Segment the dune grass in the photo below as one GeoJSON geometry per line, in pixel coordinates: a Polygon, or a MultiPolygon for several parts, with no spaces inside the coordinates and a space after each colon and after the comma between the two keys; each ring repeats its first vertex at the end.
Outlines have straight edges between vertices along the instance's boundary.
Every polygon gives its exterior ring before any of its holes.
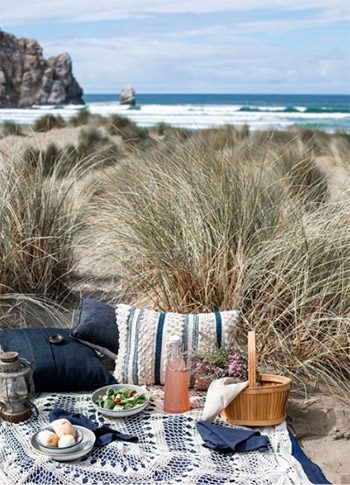
{"type": "Polygon", "coordinates": [[[175,138],[184,140],[190,137],[194,132],[191,130],[184,128],[178,128],[164,122],[161,122],[156,125],[150,129],[150,131],[154,132],[159,136],[163,137],[166,139],[171,138],[175,138]]]}
{"type": "Polygon", "coordinates": [[[69,120],[69,124],[75,127],[78,126],[85,125],[89,123],[93,115],[89,112],[87,108],[83,108],[79,110],[79,111],[76,115],[69,120]]]}
{"type": "Polygon", "coordinates": [[[69,163],[70,170],[62,171],[62,152],[53,146],[35,157],[34,163],[24,159],[6,160],[0,165],[1,273],[0,294],[26,293],[56,296],[69,286],[69,277],[73,274],[81,244],[85,244],[89,252],[89,264],[96,269],[96,281],[106,275],[100,263],[105,257],[108,272],[118,283],[118,288],[134,302],[164,311],[195,312],[240,309],[243,315],[238,337],[240,345],[245,345],[247,329],[257,328],[259,365],[292,377],[294,383],[329,383],[349,391],[350,342],[350,195],[344,190],[335,197],[318,157],[326,157],[332,169],[341,168],[342,178],[349,168],[349,137],[343,133],[329,134],[308,130],[266,131],[250,133],[247,127],[227,127],[190,133],[163,126],[145,131],[117,116],[102,122],[89,120],[72,152],[86,156],[69,163]],[[113,158],[113,143],[118,154],[113,158]],[[102,152],[106,163],[100,164],[102,152]],[[88,169],[91,173],[82,184],[88,169]]]}
{"type": "Polygon", "coordinates": [[[304,383],[306,378],[348,387],[349,354],[350,276],[350,199],[347,193],[338,203],[329,199],[327,180],[316,164],[315,154],[299,133],[285,133],[283,142],[271,140],[267,133],[249,137],[245,131],[226,127],[224,132],[195,133],[165,159],[153,152],[151,157],[138,155],[138,164],[125,164],[108,175],[109,193],[96,201],[102,224],[111,241],[108,248],[124,286],[134,295],[134,300],[147,301],[149,305],[164,311],[190,312],[241,309],[243,317],[239,338],[242,343],[249,328],[257,328],[258,334],[260,364],[293,377],[294,382],[304,383]],[[263,135],[266,143],[260,143],[263,135]]]}
{"type": "Polygon", "coordinates": [[[54,175],[56,178],[61,177],[69,176],[69,173],[77,170],[77,167],[81,165],[81,160],[74,145],[67,145],[63,148],[59,148],[55,143],[51,142],[45,149],[42,149],[31,147],[26,148],[22,154],[23,162],[27,164],[37,171],[38,168],[41,170],[43,177],[48,177],[54,175]]]}
{"type": "Polygon", "coordinates": [[[66,124],[66,123],[62,117],[49,114],[46,114],[39,118],[33,123],[32,128],[34,131],[39,132],[46,132],[51,130],[55,128],[62,128],[67,125],[66,124]]]}
{"type": "Polygon", "coordinates": [[[2,159],[0,166],[0,215],[1,225],[0,252],[1,256],[0,265],[0,294],[11,293],[40,294],[48,297],[57,296],[64,291],[75,264],[73,254],[74,236],[82,227],[81,209],[84,199],[76,193],[75,186],[77,176],[81,170],[79,167],[72,171],[63,180],[54,170],[49,178],[45,175],[41,157],[37,161],[35,167],[24,158],[2,159]]]}
{"type": "Polygon", "coordinates": [[[139,126],[128,118],[117,115],[112,115],[109,119],[109,133],[112,135],[119,135],[122,139],[124,143],[132,147],[141,147],[146,148],[150,146],[151,142],[148,129],[139,126]]]}
{"type": "Polygon", "coordinates": [[[32,147],[27,147],[24,151],[22,156],[24,161],[34,168],[40,166],[44,177],[52,176],[61,177],[69,176],[69,172],[76,172],[77,168],[83,166],[86,171],[89,167],[94,169],[115,164],[124,156],[123,151],[96,127],[89,127],[81,130],[78,138],[77,145],[70,144],[61,149],[53,142],[49,143],[45,149],[41,149],[32,147]]]}
{"type": "Polygon", "coordinates": [[[5,137],[13,135],[14,136],[19,136],[23,135],[21,125],[18,124],[12,121],[4,121],[1,126],[2,135],[5,137]]]}

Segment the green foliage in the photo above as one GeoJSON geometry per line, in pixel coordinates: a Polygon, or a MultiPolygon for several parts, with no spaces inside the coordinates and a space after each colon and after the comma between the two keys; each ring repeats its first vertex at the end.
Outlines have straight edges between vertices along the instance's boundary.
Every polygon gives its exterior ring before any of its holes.
{"type": "Polygon", "coordinates": [[[164,122],[159,122],[154,128],[158,135],[161,136],[165,135],[166,131],[170,129],[172,129],[170,125],[164,122]]]}
{"type": "Polygon", "coordinates": [[[43,153],[42,159],[43,166],[44,176],[52,174],[53,168],[57,163],[60,157],[61,153],[61,152],[54,143],[50,143],[47,148],[43,153]]]}
{"type": "Polygon", "coordinates": [[[61,116],[56,116],[49,114],[47,114],[37,119],[34,123],[32,127],[34,131],[39,132],[46,132],[51,130],[55,128],[62,128],[67,125],[61,116]]]}
{"type": "Polygon", "coordinates": [[[89,123],[92,117],[91,113],[85,108],[84,108],[80,110],[79,111],[74,117],[70,119],[69,124],[76,127],[77,126],[85,125],[89,123]]]}
{"type": "Polygon", "coordinates": [[[132,126],[133,127],[138,126],[133,122],[129,119],[129,118],[115,114],[109,117],[109,130],[111,134],[116,135],[120,134],[120,130],[128,126],[132,126]]]}
{"type": "Polygon", "coordinates": [[[17,89],[13,88],[9,90],[9,94],[8,95],[10,100],[15,102],[19,101],[20,97],[20,93],[17,89]]]}
{"type": "Polygon", "coordinates": [[[241,142],[246,140],[249,136],[249,128],[245,125],[238,127],[230,125],[225,125],[220,128],[212,128],[198,131],[192,134],[192,138],[194,139],[194,143],[196,143],[203,148],[206,146],[211,150],[222,150],[230,148],[233,148],[241,142]]]}
{"type": "Polygon", "coordinates": [[[58,148],[56,144],[51,142],[45,149],[26,148],[23,153],[23,161],[36,170],[40,165],[43,177],[55,175],[55,177],[63,177],[68,176],[70,172],[75,171],[77,167],[83,165],[85,169],[112,165],[118,162],[123,155],[116,145],[114,144],[96,128],[87,128],[80,131],[77,148],[73,145],[68,145],[63,148],[58,148]]]}
{"type": "Polygon", "coordinates": [[[218,348],[217,342],[210,341],[207,335],[200,335],[204,340],[208,340],[208,345],[206,351],[198,352],[191,356],[191,364],[192,372],[195,376],[202,377],[208,377],[212,380],[214,376],[217,378],[228,377],[232,377],[240,381],[245,381],[248,379],[247,354],[239,350],[233,341],[226,342],[218,348]]]}
{"type": "Polygon", "coordinates": [[[97,164],[101,167],[115,164],[117,162],[122,158],[123,154],[121,150],[106,136],[97,128],[92,127],[81,130],[79,136],[77,150],[77,154],[80,159],[89,159],[91,164],[97,164]]]}
{"type": "Polygon", "coordinates": [[[15,136],[17,135],[18,136],[22,135],[22,130],[21,126],[14,122],[10,121],[4,121],[2,125],[2,132],[4,137],[13,135],[15,136]]]}
{"type": "Polygon", "coordinates": [[[157,135],[165,138],[166,139],[176,139],[182,141],[183,141],[190,137],[193,133],[193,131],[183,128],[177,128],[163,122],[156,124],[153,129],[157,134],[157,135]]]}
{"type": "Polygon", "coordinates": [[[108,138],[101,133],[101,131],[96,128],[87,128],[81,130],[79,136],[77,151],[80,156],[84,156],[89,155],[97,151],[108,144],[109,142],[108,138]]]}
{"type": "Polygon", "coordinates": [[[122,117],[118,115],[113,115],[110,117],[109,130],[110,135],[119,135],[126,144],[130,146],[140,147],[151,146],[151,141],[149,135],[148,129],[138,126],[137,124],[125,117],[122,117]]]}
{"type": "Polygon", "coordinates": [[[23,154],[23,158],[24,162],[28,164],[28,167],[31,167],[35,170],[41,169],[43,177],[46,177],[52,175],[62,156],[62,151],[54,143],[50,143],[46,149],[47,150],[42,150],[30,148],[25,149],[23,154]]]}

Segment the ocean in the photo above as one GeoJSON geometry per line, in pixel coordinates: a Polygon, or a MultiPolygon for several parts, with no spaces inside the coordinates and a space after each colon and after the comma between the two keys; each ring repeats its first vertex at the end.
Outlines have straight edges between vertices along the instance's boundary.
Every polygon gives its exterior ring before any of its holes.
{"type": "MultiPolygon", "coordinates": [[[[323,130],[330,132],[339,131],[350,132],[350,95],[298,95],[256,94],[136,94],[137,106],[133,108],[119,105],[119,94],[85,94],[84,99],[91,113],[103,115],[119,114],[127,117],[142,126],[149,127],[162,122],[178,127],[193,129],[198,129],[221,126],[226,124],[239,125],[248,124],[252,130],[269,128],[280,129],[296,126],[300,126],[323,130]]],[[[0,123],[5,120],[9,120],[24,124],[32,123],[36,119],[46,113],[61,115],[65,119],[70,119],[82,106],[36,106],[24,109],[0,109],[0,123]]]]}

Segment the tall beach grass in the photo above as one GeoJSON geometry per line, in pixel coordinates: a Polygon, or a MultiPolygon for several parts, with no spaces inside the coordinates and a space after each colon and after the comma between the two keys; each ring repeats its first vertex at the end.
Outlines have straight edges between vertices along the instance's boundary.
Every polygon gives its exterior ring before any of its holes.
{"type": "Polygon", "coordinates": [[[0,238],[1,268],[0,295],[34,294],[49,298],[64,294],[70,289],[70,279],[79,263],[79,255],[86,254],[97,285],[108,272],[128,300],[164,311],[195,312],[241,309],[242,317],[238,338],[240,344],[245,346],[247,329],[257,328],[259,366],[292,376],[294,383],[321,382],[349,390],[350,344],[350,199],[345,180],[350,171],[348,135],[342,133],[330,134],[308,130],[265,131],[250,133],[247,127],[231,127],[193,132],[161,126],[151,130],[144,130],[118,117],[102,120],[85,113],[71,123],[75,125],[86,124],[73,146],[58,149],[55,145],[25,157],[4,157],[0,164],[0,238]],[[333,192],[337,172],[341,182],[336,198],[333,192]]]}
{"type": "Polygon", "coordinates": [[[23,157],[10,158],[3,156],[0,165],[0,215],[1,225],[0,252],[1,256],[0,265],[0,294],[16,293],[31,294],[40,294],[48,297],[57,296],[67,288],[68,279],[74,268],[74,253],[75,236],[82,226],[81,208],[85,198],[76,193],[75,185],[78,174],[81,173],[81,167],[76,167],[69,172],[63,180],[54,168],[49,178],[45,172],[45,166],[39,154],[35,166],[23,157]]]}
{"type": "MultiPolygon", "coordinates": [[[[242,317],[239,339],[242,344],[248,328],[257,328],[258,334],[260,364],[293,377],[295,381],[318,380],[349,388],[350,307],[350,197],[346,192],[340,201],[330,199],[327,178],[318,166],[316,152],[298,132],[283,134],[283,142],[272,140],[267,132],[249,136],[245,131],[231,129],[232,139],[224,142],[230,132],[226,127],[226,132],[209,133],[216,143],[208,142],[208,137],[198,133],[185,140],[165,158],[162,153],[139,154],[137,164],[127,163],[108,173],[106,193],[95,201],[102,226],[110,239],[109,252],[124,286],[134,295],[134,299],[164,311],[192,312],[242,309],[242,317]]],[[[344,139],[329,136],[328,140],[333,146],[324,147],[325,153],[330,153],[344,139]]]]}

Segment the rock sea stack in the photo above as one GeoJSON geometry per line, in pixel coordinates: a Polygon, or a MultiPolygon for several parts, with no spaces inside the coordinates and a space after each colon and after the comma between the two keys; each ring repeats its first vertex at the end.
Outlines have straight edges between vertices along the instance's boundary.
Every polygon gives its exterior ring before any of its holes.
{"type": "Polygon", "coordinates": [[[123,88],[122,88],[121,92],[120,103],[122,105],[135,105],[136,103],[135,91],[133,87],[128,86],[123,88]]]}
{"type": "Polygon", "coordinates": [[[9,108],[28,107],[34,105],[85,104],[82,98],[83,90],[73,76],[71,58],[67,52],[44,60],[43,50],[39,43],[33,39],[17,38],[0,30],[0,108],[9,108]]]}

